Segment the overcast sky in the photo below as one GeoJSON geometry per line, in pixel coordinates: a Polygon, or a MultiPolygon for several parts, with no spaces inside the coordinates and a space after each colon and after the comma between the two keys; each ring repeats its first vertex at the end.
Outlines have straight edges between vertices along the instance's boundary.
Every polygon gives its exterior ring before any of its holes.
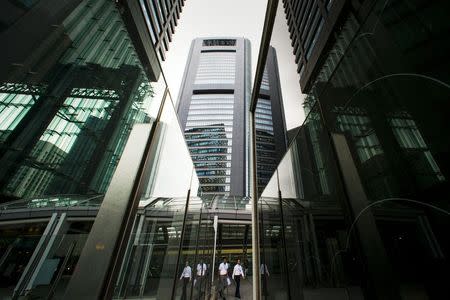
{"type": "MultiPolygon", "coordinates": [[[[267,4],[267,0],[187,0],[184,6],[169,49],[166,60],[162,65],[174,102],[176,102],[191,43],[194,38],[201,37],[218,37],[222,36],[245,37],[251,41],[252,73],[252,82],[254,77],[267,4]]],[[[303,122],[304,116],[302,107],[298,79],[285,19],[279,6],[279,16],[274,27],[273,44],[277,50],[278,59],[287,127],[289,129],[299,125],[303,122]]]]}

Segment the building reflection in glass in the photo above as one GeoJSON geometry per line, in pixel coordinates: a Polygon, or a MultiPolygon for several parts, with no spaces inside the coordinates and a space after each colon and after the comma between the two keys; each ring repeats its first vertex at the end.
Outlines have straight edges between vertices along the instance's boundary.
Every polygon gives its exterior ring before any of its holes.
{"type": "MultiPolygon", "coordinates": [[[[446,128],[449,108],[449,76],[444,66],[448,64],[449,43],[441,38],[449,26],[437,11],[450,9],[444,2],[402,1],[362,1],[349,4],[353,9],[340,5],[345,1],[329,1],[327,6],[320,3],[311,7],[312,21],[306,25],[315,28],[317,37],[308,38],[295,31],[305,27],[296,27],[296,7],[306,6],[283,0],[300,74],[303,91],[309,93],[303,106],[308,115],[303,125],[297,129],[288,151],[259,199],[261,262],[271,270],[269,281],[262,275],[262,295],[268,298],[274,294],[280,298],[311,299],[318,294],[321,300],[349,296],[356,299],[394,299],[416,297],[427,299],[441,299],[449,296],[446,288],[449,248],[445,230],[449,225],[449,163],[448,156],[449,142],[442,130],[446,128]],[[331,33],[323,29],[333,27],[331,33]],[[298,47],[304,43],[307,48],[298,47]]],[[[279,13],[274,22],[285,22],[284,15],[279,13]]]]}
{"type": "Polygon", "coordinates": [[[154,96],[153,88],[143,70],[117,8],[106,0],[93,4],[89,1],[84,1],[63,19],[61,15],[55,15],[55,24],[61,19],[59,26],[52,28],[44,40],[38,42],[39,46],[34,55],[28,58],[26,67],[21,65],[2,73],[0,89],[0,131],[2,171],[0,175],[1,189],[4,198],[23,198],[53,194],[101,194],[105,192],[113,174],[132,126],[136,123],[150,122],[149,108],[154,96]]]}

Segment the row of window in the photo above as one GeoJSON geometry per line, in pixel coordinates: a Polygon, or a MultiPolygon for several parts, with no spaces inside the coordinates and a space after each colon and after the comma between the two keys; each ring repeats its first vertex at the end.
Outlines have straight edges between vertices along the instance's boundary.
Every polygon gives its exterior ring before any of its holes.
{"type": "Polygon", "coordinates": [[[199,110],[203,110],[207,111],[217,109],[221,110],[219,111],[226,110],[233,110],[233,104],[231,103],[218,103],[208,104],[204,104],[192,103],[192,101],[189,109],[190,111],[199,110]]]}
{"type": "Polygon", "coordinates": [[[216,123],[221,123],[222,121],[229,120],[233,120],[233,115],[215,115],[211,114],[207,115],[190,115],[189,113],[187,120],[188,122],[193,121],[210,121],[216,123]]]}
{"type": "Polygon", "coordinates": [[[270,115],[265,114],[257,113],[255,117],[257,119],[255,120],[263,119],[272,121],[272,116],[270,115]]]}
{"type": "Polygon", "coordinates": [[[265,125],[269,125],[273,127],[273,123],[272,120],[268,120],[257,118],[255,118],[255,121],[256,125],[260,124],[265,125]]]}
{"type": "Polygon", "coordinates": [[[228,109],[196,109],[198,108],[194,106],[189,109],[189,115],[202,115],[206,114],[217,115],[233,115],[233,110],[232,108],[228,109]]]}
{"type": "Polygon", "coordinates": [[[186,141],[189,147],[189,148],[204,147],[231,147],[232,145],[232,141],[230,140],[207,140],[201,141],[193,140],[195,141],[189,140],[186,141]]]}
{"type": "Polygon", "coordinates": [[[198,162],[194,162],[195,167],[200,169],[201,168],[212,168],[210,169],[219,168],[231,168],[231,162],[226,162],[206,161],[207,162],[203,161],[202,162],[196,161],[198,162]]]}
{"type": "Polygon", "coordinates": [[[198,154],[194,155],[191,155],[192,159],[194,162],[205,161],[231,161],[231,154],[216,154],[212,155],[208,154],[198,154]]]}
{"type": "Polygon", "coordinates": [[[255,128],[261,130],[265,130],[271,132],[269,133],[273,133],[273,126],[268,126],[259,124],[255,124],[255,128]]]}
{"type": "Polygon", "coordinates": [[[231,154],[232,152],[232,148],[224,147],[217,148],[219,147],[216,147],[212,148],[189,148],[191,155],[204,154],[218,154],[216,153],[223,154],[231,154]]]}
{"type": "Polygon", "coordinates": [[[202,176],[227,176],[231,175],[231,170],[229,169],[211,170],[210,169],[206,170],[197,170],[197,174],[199,177],[202,176]]]}
{"type": "Polygon", "coordinates": [[[271,108],[271,100],[269,99],[258,98],[257,108],[258,107],[260,107],[271,108]]]}
{"type": "Polygon", "coordinates": [[[211,140],[212,139],[224,139],[231,140],[232,138],[232,134],[231,132],[227,133],[223,132],[219,133],[215,133],[199,134],[195,132],[186,132],[185,130],[185,139],[191,141],[211,140]]]}
{"type": "Polygon", "coordinates": [[[231,85],[235,83],[235,82],[234,78],[230,79],[223,79],[225,78],[215,79],[210,78],[202,79],[200,78],[195,80],[195,84],[229,84],[231,85]]]}
{"type": "Polygon", "coordinates": [[[222,124],[212,124],[212,125],[192,126],[186,126],[186,129],[183,131],[186,133],[200,133],[204,134],[210,132],[211,129],[215,129],[220,130],[220,133],[225,134],[228,136],[228,134],[233,132],[233,126],[225,126],[222,124]]]}
{"type": "Polygon", "coordinates": [[[201,53],[199,61],[199,65],[197,71],[196,77],[194,83],[197,84],[234,84],[235,79],[235,75],[236,53],[232,52],[207,52],[205,53],[201,53]]]}
{"type": "MultiPolygon", "coordinates": [[[[0,130],[4,131],[9,130],[13,130],[23,118],[32,106],[34,103],[33,97],[30,95],[4,94],[0,94],[0,130]]],[[[1,136],[0,140],[2,140],[1,136]]]]}
{"type": "Polygon", "coordinates": [[[190,98],[193,100],[198,100],[207,99],[205,100],[214,99],[218,100],[221,99],[234,99],[234,95],[232,94],[195,94],[190,98]]]}
{"type": "Polygon", "coordinates": [[[231,128],[233,126],[233,122],[231,121],[188,121],[186,124],[187,129],[189,127],[208,126],[213,126],[222,127],[226,128],[227,127],[231,128]]]}
{"type": "Polygon", "coordinates": [[[268,90],[270,89],[269,77],[268,74],[267,67],[265,67],[263,74],[262,80],[261,83],[261,88],[268,90]]]}

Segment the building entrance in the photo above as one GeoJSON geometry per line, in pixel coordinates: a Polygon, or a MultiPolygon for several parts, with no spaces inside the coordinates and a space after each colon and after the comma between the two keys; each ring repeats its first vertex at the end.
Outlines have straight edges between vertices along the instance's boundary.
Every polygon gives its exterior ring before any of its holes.
{"type": "Polygon", "coordinates": [[[226,285],[223,294],[226,299],[234,299],[236,288],[236,281],[232,279],[232,271],[239,258],[244,275],[240,282],[240,291],[241,299],[252,299],[252,278],[251,217],[245,203],[249,199],[221,199],[215,198],[211,200],[196,197],[189,199],[189,204],[185,208],[186,198],[159,198],[150,200],[145,207],[141,207],[135,221],[117,282],[114,298],[119,299],[141,298],[150,299],[209,299],[213,295],[218,293],[220,281],[218,267],[225,257],[229,266],[227,275],[230,279],[230,285],[226,285]]]}

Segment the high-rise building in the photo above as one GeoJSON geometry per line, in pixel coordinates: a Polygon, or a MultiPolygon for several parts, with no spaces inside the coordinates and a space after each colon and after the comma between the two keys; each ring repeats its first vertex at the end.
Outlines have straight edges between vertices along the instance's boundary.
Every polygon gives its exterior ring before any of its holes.
{"type": "Polygon", "coordinates": [[[169,44],[172,40],[172,35],[173,35],[179,19],[185,0],[138,0],[141,7],[150,33],[152,43],[161,60],[166,60],[165,52],[169,50],[169,44]]]}
{"type": "Polygon", "coordinates": [[[255,118],[256,159],[258,189],[260,194],[269,181],[287,149],[287,138],[283,104],[276,52],[275,48],[269,47],[257,104],[256,103],[255,118]]]}
{"type": "MultiPolygon", "coordinates": [[[[253,198],[232,196],[234,155],[246,158],[245,148],[234,137],[252,136],[252,155],[272,159],[244,165],[252,180],[263,179],[261,165],[270,169],[283,154],[271,151],[284,138],[283,125],[275,119],[282,118],[281,98],[292,119],[305,96],[298,92],[298,76],[286,25],[283,1],[269,0],[250,105],[245,98],[248,85],[239,90],[238,82],[248,83],[249,46],[244,38],[206,38],[193,45],[184,82],[187,88],[178,105],[178,116],[158,64],[160,55],[154,48],[141,3],[147,8],[162,1],[64,0],[17,1],[7,0],[0,3],[0,41],[9,47],[0,48],[0,185],[0,270],[0,299],[181,299],[214,298],[220,283],[216,275],[220,257],[227,256],[233,264],[239,257],[252,283],[247,280],[241,284],[242,299],[391,299],[448,299],[450,187],[449,139],[444,137],[448,122],[450,91],[448,21],[449,1],[401,0],[291,1],[301,20],[319,29],[317,14],[327,16],[306,64],[312,73],[302,91],[307,94],[305,103],[308,113],[302,125],[290,131],[289,147],[260,197],[252,185],[253,198]],[[230,191],[205,196],[196,194],[202,181],[225,189],[228,168],[230,191]],[[196,280],[179,280],[202,261],[207,265],[206,277],[195,276],[196,280]],[[321,35],[330,32],[323,49],[321,35]],[[337,21],[329,23],[339,5],[337,21]],[[195,154],[192,159],[184,136],[195,154]],[[183,131],[177,117],[184,118],[183,131]],[[247,109],[251,118],[245,119],[247,109]]],[[[228,287],[228,295],[234,293],[234,285],[228,287]]]]}
{"type": "MultiPolygon", "coordinates": [[[[262,279],[262,290],[285,295],[285,299],[312,299],[310,290],[321,299],[353,298],[358,299],[388,299],[415,298],[440,299],[449,296],[446,282],[450,247],[445,229],[449,224],[449,139],[443,136],[442,129],[448,127],[449,95],[449,40],[443,38],[450,27],[444,13],[450,10],[449,1],[392,1],[376,0],[292,1],[270,1],[265,25],[270,28],[263,35],[256,77],[256,91],[263,87],[265,57],[271,45],[275,45],[279,56],[285,50],[286,58],[298,66],[301,90],[307,96],[303,104],[307,111],[303,124],[294,130],[291,146],[258,201],[258,220],[261,245],[261,264],[278,265],[290,271],[278,273],[284,280],[278,285],[262,279]],[[287,19],[291,40],[275,31],[286,26],[287,19]],[[280,243],[285,245],[284,258],[279,255],[280,243]],[[293,267],[292,261],[303,262],[293,267]],[[284,228],[278,236],[277,228],[284,228]]],[[[251,108],[257,110],[260,100],[255,92],[251,108]]],[[[292,65],[280,68],[280,74],[288,74],[292,65]]]]}
{"type": "Polygon", "coordinates": [[[177,112],[185,138],[195,165],[203,194],[215,194],[222,195],[243,196],[248,194],[247,166],[248,162],[248,109],[250,93],[250,42],[244,38],[197,38],[192,43],[177,104],[177,112]]]}
{"type": "Polygon", "coordinates": [[[1,14],[0,39],[10,46],[0,49],[0,161],[3,166],[0,171],[0,202],[10,199],[39,196],[46,194],[103,194],[107,189],[133,124],[150,121],[146,108],[152,100],[153,88],[150,83],[159,80],[161,72],[157,54],[163,58],[181,10],[184,1],[120,1],[116,5],[110,1],[70,1],[62,3],[53,0],[22,2],[7,1],[2,4],[2,11],[10,11],[9,15],[1,14]]]}
{"type": "MultiPolygon", "coordinates": [[[[126,154],[126,144],[141,130],[145,131],[158,123],[158,112],[163,104],[171,101],[160,65],[180,15],[184,0],[66,0],[41,0],[37,1],[1,1],[0,6],[0,39],[2,46],[0,52],[0,234],[0,298],[17,298],[21,297],[67,299],[64,295],[68,278],[72,278],[77,263],[90,233],[95,232],[95,223],[102,220],[97,215],[100,205],[108,202],[107,192],[114,184],[114,175],[124,173],[117,169],[120,161],[126,154]],[[56,288],[64,277],[64,289],[56,288]]],[[[75,299],[100,298],[95,290],[104,284],[93,283],[90,276],[91,287],[75,290],[85,295],[68,294],[75,299]]],[[[148,131],[131,147],[132,151],[145,148],[148,131]]],[[[109,224],[120,224],[123,220],[115,217],[111,211],[106,214],[109,224]]],[[[187,161],[186,173],[191,177],[193,167],[189,159],[188,151],[184,148],[187,161]]],[[[139,159],[135,152],[125,160],[139,159]]],[[[102,251],[102,257],[108,259],[106,253],[102,251]]],[[[101,229],[103,238],[108,233],[101,229]]],[[[154,145],[160,141],[155,136],[154,145]]],[[[119,230],[108,231],[117,234],[119,230]]]]}
{"type": "Polygon", "coordinates": [[[315,71],[316,66],[320,61],[322,53],[329,39],[333,38],[332,34],[340,16],[342,10],[347,1],[345,0],[328,0],[324,1],[314,0],[301,0],[297,1],[293,0],[283,0],[284,8],[286,16],[296,62],[298,66],[297,71],[300,75],[300,82],[302,89],[307,89],[310,84],[311,76],[315,71]]]}

